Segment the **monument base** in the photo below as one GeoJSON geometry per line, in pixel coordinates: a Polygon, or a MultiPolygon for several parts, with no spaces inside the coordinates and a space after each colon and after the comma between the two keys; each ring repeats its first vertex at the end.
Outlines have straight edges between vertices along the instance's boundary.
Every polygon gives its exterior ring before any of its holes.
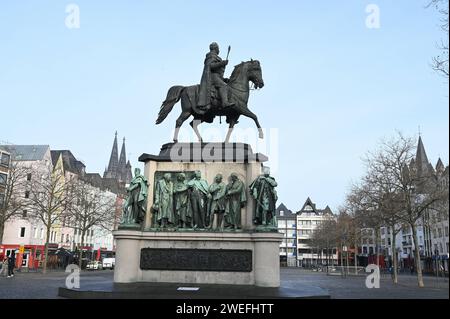
{"type": "Polygon", "coordinates": [[[119,230],[114,232],[116,243],[116,259],[114,277],[114,283],[131,283],[142,282],[165,283],[202,284],[251,285],[263,287],[280,287],[279,245],[283,235],[278,233],[241,231],[231,232],[188,232],[174,231],[170,232],[158,231],[151,231],[119,230]]]}

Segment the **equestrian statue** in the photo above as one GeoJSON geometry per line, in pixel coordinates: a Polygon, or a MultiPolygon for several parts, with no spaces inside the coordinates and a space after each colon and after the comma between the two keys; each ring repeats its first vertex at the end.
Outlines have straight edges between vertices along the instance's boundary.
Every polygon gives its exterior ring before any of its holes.
{"type": "Polygon", "coordinates": [[[190,124],[201,143],[202,139],[198,130],[198,125],[203,122],[212,123],[216,116],[225,116],[229,127],[225,142],[228,143],[234,126],[241,115],[251,118],[255,123],[258,129],[259,134],[259,138],[263,138],[263,132],[256,115],[247,108],[250,91],[250,82],[252,82],[255,89],[262,88],[264,84],[260,62],[256,60],[252,60],[238,64],[234,69],[229,79],[224,78],[225,69],[228,64],[228,55],[230,51],[229,46],[226,60],[222,60],[219,55],[220,51],[217,43],[213,42],[210,46],[210,51],[206,56],[200,84],[186,87],[182,86],[174,86],[169,89],[166,99],[162,104],[155,124],[161,124],[171,111],[176,103],[181,100],[181,105],[182,111],[176,122],[174,137],[174,143],[178,142],[178,138],[179,130],[183,123],[192,115],[193,119],[190,124]]]}

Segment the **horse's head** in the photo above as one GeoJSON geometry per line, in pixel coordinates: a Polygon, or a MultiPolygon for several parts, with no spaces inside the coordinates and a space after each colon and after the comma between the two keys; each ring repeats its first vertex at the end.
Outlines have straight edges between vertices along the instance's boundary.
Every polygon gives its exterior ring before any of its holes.
{"type": "Polygon", "coordinates": [[[255,88],[263,88],[264,86],[264,81],[262,77],[262,71],[259,60],[251,60],[244,63],[247,65],[247,74],[249,79],[255,86],[255,88]]]}

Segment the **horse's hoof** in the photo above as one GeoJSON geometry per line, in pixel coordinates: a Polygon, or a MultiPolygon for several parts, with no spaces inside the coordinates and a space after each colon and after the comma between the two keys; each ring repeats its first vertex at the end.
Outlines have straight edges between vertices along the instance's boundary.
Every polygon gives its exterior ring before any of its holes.
{"type": "Polygon", "coordinates": [[[264,134],[262,130],[259,130],[259,138],[262,139],[264,138],[264,134]]]}
{"type": "Polygon", "coordinates": [[[176,139],[173,140],[174,143],[178,143],[178,140],[176,139]]]}

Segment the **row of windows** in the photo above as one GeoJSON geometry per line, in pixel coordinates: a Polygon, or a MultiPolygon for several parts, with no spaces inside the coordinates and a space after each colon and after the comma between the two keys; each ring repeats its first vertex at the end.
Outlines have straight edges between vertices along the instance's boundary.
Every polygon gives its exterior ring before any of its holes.
{"type": "Polygon", "coordinates": [[[10,163],[10,155],[6,153],[0,152],[0,165],[4,166],[5,167],[9,167],[10,163]]]}
{"type": "Polygon", "coordinates": [[[7,184],[8,175],[4,173],[0,173],[0,186],[4,186],[4,188],[7,184]]]}
{"type": "Polygon", "coordinates": [[[302,220],[298,221],[299,226],[300,225],[307,226],[315,225],[319,225],[323,222],[319,220],[302,220]]]}
{"type": "Polygon", "coordinates": [[[298,236],[312,235],[313,234],[313,230],[308,229],[304,229],[302,230],[298,230],[298,236]]]}
{"type": "Polygon", "coordinates": [[[5,195],[2,193],[0,193],[0,208],[3,207],[5,199],[5,195]]]}
{"type": "MultiPolygon", "coordinates": [[[[433,229],[433,238],[437,239],[435,238],[439,237],[439,238],[443,237],[443,233],[442,228],[436,228],[438,229],[433,229]]],[[[444,229],[445,236],[448,237],[449,235],[449,229],[450,228],[446,227],[444,229]]]]}
{"type": "MultiPolygon", "coordinates": [[[[42,226],[39,230],[37,227],[33,227],[34,233],[34,239],[44,239],[45,234],[45,230],[42,226]]],[[[69,234],[61,234],[60,237],[60,242],[64,242],[69,243],[70,239],[69,234]]],[[[50,242],[56,242],[58,233],[55,231],[51,231],[50,236],[50,242]]],[[[20,227],[19,230],[19,236],[20,238],[24,238],[26,234],[26,227],[20,227]]],[[[90,236],[93,237],[94,235],[94,230],[92,229],[86,232],[85,236],[86,238],[90,236]]],[[[77,230],[75,230],[75,237],[77,234],[77,230]]],[[[81,232],[78,232],[78,235],[81,235],[81,232]]]]}

